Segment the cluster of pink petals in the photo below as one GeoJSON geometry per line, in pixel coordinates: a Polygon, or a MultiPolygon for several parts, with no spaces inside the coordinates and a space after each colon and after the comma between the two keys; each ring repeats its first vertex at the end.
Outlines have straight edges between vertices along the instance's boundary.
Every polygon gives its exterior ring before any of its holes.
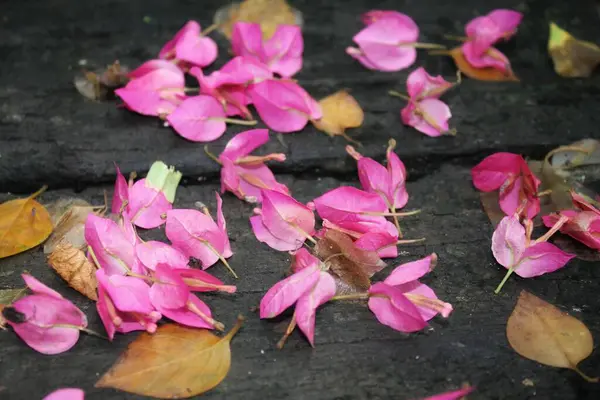
{"type": "Polygon", "coordinates": [[[272,190],[264,189],[260,192],[262,201],[261,208],[254,209],[255,215],[250,218],[251,227],[257,239],[274,249],[280,251],[294,251],[299,249],[308,238],[310,241],[315,233],[315,219],[313,211],[310,208],[284,193],[272,190]]]}
{"type": "Polygon", "coordinates": [[[228,143],[218,159],[221,164],[221,192],[229,191],[241,199],[250,202],[258,202],[262,201],[261,190],[266,189],[283,193],[289,195],[289,189],[283,184],[277,182],[275,177],[269,168],[265,165],[265,161],[275,161],[282,162],[286,159],[285,154],[278,153],[261,156],[254,156],[250,154],[259,147],[268,142],[269,136],[267,129],[254,129],[237,134],[228,143]]]}
{"type": "Polygon", "coordinates": [[[293,269],[294,273],[290,276],[278,282],[266,292],[260,303],[260,315],[262,319],[276,317],[292,305],[296,303],[294,317],[297,325],[307,338],[312,346],[314,346],[315,315],[318,307],[324,304],[334,296],[336,291],[336,284],[334,278],[324,269],[324,265],[305,248],[301,248],[295,253],[293,269]]]}
{"type": "Polygon", "coordinates": [[[409,67],[416,61],[416,51],[415,46],[419,36],[419,29],[415,22],[407,15],[394,11],[380,11],[376,10],[363,14],[363,22],[368,25],[352,38],[357,47],[347,47],[346,53],[357,60],[367,68],[380,71],[398,71],[409,67]]]}
{"type": "Polygon", "coordinates": [[[85,329],[88,323],[85,314],[72,303],[57,292],[43,284],[32,276],[27,274],[22,274],[23,280],[32,294],[19,299],[3,310],[5,314],[8,308],[20,317],[16,319],[0,317],[0,327],[5,323],[11,326],[14,332],[31,348],[41,353],[51,355],[65,352],[74,346],[79,339],[80,331],[85,329]]]}
{"type": "Polygon", "coordinates": [[[234,24],[232,34],[232,50],[235,55],[254,59],[259,61],[265,65],[274,73],[278,74],[283,77],[288,78],[295,74],[302,68],[303,40],[300,27],[295,25],[278,25],[274,34],[269,40],[263,40],[260,24],[256,23],[242,22],[238,22],[234,24]]]}
{"type": "Polygon", "coordinates": [[[436,137],[453,132],[449,128],[448,121],[452,115],[449,106],[439,99],[447,90],[455,85],[449,82],[440,76],[430,76],[422,66],[409,74],[406,84],[409,99],[408,103],[401,111],[401,117],[404,124],[412,127],[430,137],[436,137]]]}
{"type": "Polygon", "coordinates": [[[511,216],[516,213],[525,218],[531,219],[540,212],[540,201],[537,193],[541,182],[531,171],[523,157],[514,153],[498,152],[487,157],[472,169],[472,177],[474,185],[479,191],[488,192],[499,190],[499,201],[500,207],[505,214],[511,216]]]}
{"type": "Polygon", "coordinates": [[[85,394],[83,390],[78,388],[61,388],[45,396],[42,400],[84,400],[85,394]]]}
{"type": "Polygon", "coordinates": [[[560,228],[560,232],[568,235],[591,249],[600,250],[600,211],[586,200],[584,197],[574,192],[570,192],[572,197],[575,210],[563,210],[558,213],[555,213],[542,217],[544,224],[548,227],[553,227],[562,218],[567,220],[565,224],[560,228]]]}
{"type": "Polygon", "coordinates": [[[369,290],[368,306],[375,315],[379,322],[401,332],[416,332],[426,327],[428,321],[438,314],[446,319],[453,310],[451,305],[438,299],[433,290],[428,286],[417,280],[432,270],[437,262],[437,255],[433,253],[425,258],[397,266],[384,281],[373,284],[369,290]]]}
{"type": "MultiPolygon", "coordinates": [[[[532,220],[524,220],[525,227],[520,223],[518,215],[514,214],[503,218],[496,228],[492,237],[492,251],[497,262],[509,270],[507,277],[513,272],[524,278],[531,278],[555,271],[565,266],[576,255],[567,253],[550,243],[546,241],[551,235],[552,231],[537,240],[531,240],[531,234],[533,226],[532,220]]],[[[504,282],[502,282],[496,291],[500,290],[504,282]]],[[[554,231],[561,225],[554,225],[554,231]]],[[[565,220],[561,220],[558,224],[562,224],[565,220]]]]}
{"type": "Polygon", "coordinates": [[[136,182],[131,181],[128,183],[116,165],[117,178],[116,179],[111,211],[115,214],[122,214],[137,227],[148,229],[155,228],[165,223],[164,214],[171,209],[177,186],[181,178],[181,174],[172,168],[164,170],[164,163],[155,163],[151,167],[147,177],[136,182]]]}
{"type": "Polygon", "coordinates": [[[484,16],[477,17],[470,21],[465,27],[467,39],[461,48],[467,62],[475,68],[492,68],[497,69],[506,74],[510,72],[510,63],[507,57],[498,50],[492,46],[500,40],[507,40],[515,34],[518,26],[523,18],[522,14],[516,11],[504,9],[497,9],[484,16]]]}

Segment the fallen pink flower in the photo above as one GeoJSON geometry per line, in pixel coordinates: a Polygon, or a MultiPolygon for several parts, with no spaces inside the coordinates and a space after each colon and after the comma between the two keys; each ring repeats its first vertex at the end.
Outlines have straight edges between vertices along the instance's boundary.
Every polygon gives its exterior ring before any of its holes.
{"type": "Polygon", "coordinates": [[[200,328],[224,330],[222,324],[213,319],[210,310],[206,304],[192,294],[190,290],[180,275],[164,264],[158,264],[153,277],[155,281],[149,291],[149,296],[153,306],[164,316],[183,325],[200,328]]]}
{"type": "Polygon", "coordinates": [[[473,42],[466,42],[461,47],[461,49],[466,61],[474,68],[491,68],[496,69],[506,75],[512,74],[512,70],[509,59],[500,51],[493,47],[489,48],[480,54],[476,53],[473,42]]]}
{"type": "Polygon", "coordinates": [[[116,275],[108,276],[102,268],[95,272],[98,283],[98,300],[96,304],[98,313],[104,325],[110,340],[114,338],[115,332],[127,333],[138,330],[144,330],[153,334],[157,328],[156,322],[162,318],[161,314],[154,309],[149,296],[150,286],[140,278],[116,275]]]}
{"type": "Polygon", "coordinates": [[[419,331],[427,326],[427,322],[424,320],[416,306],[406,297],[400,289],[393,287],[381,282],[372,285],[369,290],[369,294],[368,307],[375,315],[379,322],[396,330],[409,333],[419,331]]]}
{"type": "Polygon", "coordinates": [[[467,395],[474,391],[474,387],[467,386],[461,389],[442,393],[422,399],[423,400],[461,400],[467,395]]]}
{"type": "Polygon", "coordinates": [[[261,193],[262,203],[262,209],[255,209],[254,212],[258,214],[250,218],[252,229],[257,239],[261,242],[265,243],[273,249],[281,251],[291,251],[299,249],[307,239],[314,242],[313,236],[315,232],[315,218],[312,210],[286,194],[271,190],[263,189],[261,193]]]}
{"type": "Polygon", "coordinates": [[[496,228],[492,237],[492,251],[497,262],[509,270],[494,292],[498,293],[513,272],[524,278],[534,277],[555,271],[565,266],[568,261],[576,256],[573,254],[567,253],[546,241],[567,221],[567,217],[560,218],[545,235],[534,241],[530,240],[533,228],[533,224],[530,219],[525,221],[527,229],[519,222],[519,217],[515,214],[503,218],[496,228]]]}
{"type": "Polygon", "coordinates": [[[270,128],[281,133],[286,133],[298,131],[304,128],[309,120],[319,120],[322,116],[321,107],[306,91],[295,82],[287,80],[282,80],[268,79],[252,85],[248,89],[251,100],[263,122],[270,128]]]}
{"type": "Polygon", "coordinates": [[[283,77],[288,78],[297,73],[302,67],[302,57],[304,44],[300,27],[293,25],[278,25],[274,34],[270,39],[263,41],[260,25],[256,23],[238,22],[233,26],[232,39],[232,47],[233,53],[237,55],[255,59],[268,66],[271,71],[278,74],[283,77]]]}
{"type": "Polygon", "coordinates": [[[430,137],[438,137],[442,135],[455,135],[456,131],[449,128],[448,120],[452,117],[450,109],[446,103],[438,99],[428,98],[418,101],[411,100],[401,111],[401,117],[404,124],[412,127],[430,137]]]}
{"type": "Polygon", "coordinates": [[[447,81],[441,76],[430,76],[423,67],[419,67],[410,73],[406,82],[408,96],[413,99],[422,100],[422,99],[431,98],[437,99],[447,91],[458,83],[451,83],[447,81]]]}
{"type": "Polygon", "coordinates": [[[488,192],[499,189],[499,201],[500,207],[505,214],[512,215],[517,212],[523,217],[530,219],[537,215],[540,211],[540,201],[538,195],[538,189],[541,182],[531,171],[523,158],[519,155],[511,153],[499,152],[487,157],[472,169],[472,177],[474,185],[479,191],[488,192]]]}
{"type": "Polygon", "coordinates": [[[474,18],[464,27],[468,38],[468,42],[473,44],[473,52],[479,56],[488,50],[493,44],[502,39],[508,39],[516,33],[516,30],[523,17],[522,13],[516,11],[505,9],[496,9],[486,15],[474,18]]]}
{"type": "Polygon", "coordinates": [[[165,264],[172,268],[178,268],[180,269],[189,268],[188,264],[189,260],[183,253],[172,246],[159,241],[140,242],[135,247],[136,256],[144,266],[149,270],[154,271],[158,264],[165,264]]]}
{"type": "Polygon", "coordinates": [[[217,56],[218,50],[216,43],[202,32],[199,24],[195,21],[188,21],[177,33],[170,41],[165,44],[159,53],[159,58],[178,62],[180,61],[201,67],[207,66],[213,63],[217,56]]]}
{"type": "Polygon", "coordinates": [[[88,247],[88,251],[93,262],[97,264],[97,267],[105,270],[107,275],[112,275],[116,274],[123,275],[134,270],[139,262],[136,257],[134,248],[135,244],[131,242],[131,238],[126,233],[117,223],[109,219],[90,213],[87,218],[85,223],[84,234],[88,247]]]}
{"type": "Polygon", "coordinates": [[[259,147],[268,142],[269,137],[267,129],[255,129],[239,133],[230,140],[216,161],[222,164],[221,177],[221,192],[230,191],[239,198],[251,202],[261,202],[261,189],[269,189],[289,195],[289,189],[284,185],[277,182],[271,170],[263,163],[267,161],[285,161],[285,154],[280,153],[268,154],[264,156],[254,156],[249,154],[259,147]]]}
{"type": "Polygon", "coordinates": [[[33,294],[21,298],[5,308],[2,313],[2,322],[10,325],[16,334],[29,346],[40,353],[49,355],[62,353],[72,348],[78,340],[81,330],[86,330],[87,324],[87,318],[79,309],[68,300],[30,275],[22,274],[24,281],[33,294]]]}
{"type": "MultiPolygon", "coordinates": [[[[398,250],[397,246],[398,242],[398,236],[393,236],[398,232],[397,230],[392,234],[385,231],[369,231],[359,235],[353,243],[356,248],[368,251],[375,251],[380,258],[396,258],[398,255],[398,250]]],[[[333,226],[329,224],[324,224],[324,227],[340,230],[338,227],[333,226]]],[[[341,230],[345,233],[351,233],[351,237],[355,237],[356,232],[347,231],[341,230]]]]}
{"type": "Polygon", "coordinates": [[[85,394],[83,390],[78,388],[63,388],[55,391],[45,396],[42,400],[84,400],[85,394]]]}
{"type": "Polygon", "coordinates": [[[230,244],[222,212],[220,198],[217,194],[218,213],[217,222],[214,221],[205,207],[203,212],[190,209],[181,209],[171,210],[167,212],[166,225],[165,233],[174,246],[188,257],[193,257],[198,259],[202,264],[202,268],[206,269],[213,265],[220,260],[230,271],[237,279],[237,276],[225,259],[232,256],[230,244]]]}

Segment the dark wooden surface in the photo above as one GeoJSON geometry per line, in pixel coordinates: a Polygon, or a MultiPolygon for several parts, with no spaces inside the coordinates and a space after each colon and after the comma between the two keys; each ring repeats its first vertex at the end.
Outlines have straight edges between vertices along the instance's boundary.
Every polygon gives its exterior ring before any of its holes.
{"type": "MultiPolygon", "coordinates": [[[[350,133],[365,144],[364,153],[381,158],[390,136],[398,140],[398,151],[410,171],[410,208],[423,208],[423,214],[404,220],[408,237],[428,237],[424,245],[405,246],[398,260],[389,260],[390,267],[435,251],[440,257],[439,267],[424,280],[443,298],[456,308],[449,320],[436,320],[422,333],[404,335],[379,324],[365,306],[358,304],[327,304],[317,314],[316,349],[312,349],[301,335],[295,332],[282,352],[273,348],[287,321],[262,321],[250,311],[269,287],[283,276],[290,259],[257,242],[247,222],[253,208],[226,194],[225,211],[234,252],[231,265],[240,275],[237,295],[205,295],[217,318],[230,327],[239,312],[249,319],[232,343],[233,359],[231,372],[221,386],[203,396],[212,399],[250,398],[335,399],[390,398],[407,400],[458,387],[466,381],[478,387],[471,399],[600,399],[600,387],[584,382],[572,372],[543,366],[519,356],[508,347],[504,327],[521,289],[529,290],[584,321],[600,341],[599,263],[574,260],[562,271],[534,279],[511,278],[499,296],[492,292],[506,271],[495,263],[489,247],[492,228],[480,207],[478,194],[471,186],[469,169],[484,156],[498,150],[522,152],[526,156],[539,157],[552,147],[586,137],[597,137],[600,120],[599,76],[586,80],[566,80],[555,76],[545,50],[548,22],[553,20],[580,37],[600,43],[599,19],[594,2],[534,1],[379,1],[317,2],[305,0],[292,2],[305,16],[305,67],[297,78],[316,98],[342,88],[350,88],[367,113],[364,126],[350,133]],[[431,139],[401,125],[399,114],[402,102],[385,95],[390,88],[403,90],[407,71],[388,73],[368,72],[343,52],[361,26],[357,16],[371,8],[398,9],[414,17],[421,28],[421,41],[440,42],[444,33],[458,34],[469,19],[497,7],[517,8],[526,14],[517,38],[502,47],[511,60],[522,83],[484,83],[467,80],[445,97],[453,111],[452,125],[460,131],[457,137],[431,139]],[[522,384],[524,378],[533,381],[533,387],[522,384]]],[[[177,197],[175,207],[191,207],[200,200],[214,208],[214,190],[218,190],[217,166],[204,156],[201,144],[189,143],[155,120],[128,113],[112,104],[84,101],[71,84],[79,59],[105,65],[116,59],[133,66],[156,53],[160,47],[187,19],[193,18],[208,26],[221,1],[54,1],[0,2],[0,193],[0,202],[11,197],[5,192],[24,193],[49,183],[51,190],[41,197],[44,202],[75,195],[101,204],[104,190],[112,191],[114,160],[126,171],[143,172],[156,158],[178,166],[186,175],[177,197]]],[[[56,356],[43,356],[26,347],[13,333],[0,331],[0,399],[39,399],[56,387],[73,386],[86,389],[88,399],[139,399],[118,391],[94,389],[93,384],[137,335],[118,335],[112,344],[84,334],[72,351],[56,356]]],[[[264,151],[285,151],[290,159],[276,169],[298,199],[305,202],[341,184],[358,185],[354,161],[345,155],[343,139],[331,139],[309,127],[300,133],[283,135],[283,144],[274,138],[264,151]]],[[[27,270],[77,303],[88,315],[92,329],[102,330],[94,305],[67,287],[48,267],[39,249],[0,261],[0,289],[20,286],[19,272],[27,270]]],[[[421,56],[418,62],[432,72],[451,77],[455,73],[450,59],[421,56]]],[[[580,366],[592,375],[600,373],[600,352],[596,352],[580,366]]],[[[211,146],[217,153],[237,130],[232,128],[211,146]]],[[[228,282],[232,281],[222,266],[209,270],[228,282]]],[[[164,238],[162,229],[142,233],[145,237],[164,238]]],[[[225,40],[218,37],[222,63],[226,59],[225,40]]]]}

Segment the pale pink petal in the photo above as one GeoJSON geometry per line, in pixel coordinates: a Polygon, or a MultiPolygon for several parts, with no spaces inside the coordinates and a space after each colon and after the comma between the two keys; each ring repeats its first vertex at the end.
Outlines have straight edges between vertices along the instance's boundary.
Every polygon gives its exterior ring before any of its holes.
{"type": "Polygon", "coordinates": [[[434,253],[421,259],[403,264],[396,267],[384,281],[385,284],[392,286],[398,286],[409,282],[414,281],[428,273],[434,268],[437,263],[437,255],[434,253]]]}
{"type": "Polygon", "coordinates": [[[392,45],[381,43],[365,43],[360,46],[360,51],[364,57],[368,60],[368,63],[362,63],[368,68],[370,64],[375,67],[371,69],[387,72],[393,72],[402,70],[408,68],[416,61],[417,53],[415,48],[408,45],[404,46],[396,44],[392,45]]]}
{"type": "Polygon", "coordinates": [[[128,186],[127,182],[125,178],[122,174],[119,168],[115,163],[116,174],[116,178],[111,208],[111,212],[114,214],[120,214],[124,202],[129,202],[128,190],[128,186]]]}
{"type": "Polygon", "coordinates": [[[471,48],[474,54],[478,55],[478,56],[482,54],[494,44],[502,35],[498,27],[493,20],[487,15],[483,16],[480,16],[473,19],[465,25],[465,31],[472,44],[471,48]]]}
{"type": "Polygon", "coordinates": [[[126,239],[131,245],[135,247],[141,241],[138,236],[134,226],[129,218],[126,214],[122,214],[117,220],[117,224],[126,239]]]}
{"type": "Polygon", "coordinates": [[[297,242],[296,249],[300,247],[305,240],[307,235],[313,235],[315,230],[315,220],[314,213],[307,207],[286,194],[275,191],[263,189],[262,194],[262,220],[267,228],[274,236],[284,239],[289,242],[297,242]]]}
{"type": "Polygon", "coordinates": [[[260,318],[272,318],[280,314],[293,304],[305,293],[311,290],[320,278],[320,271],[317,266],[313,266],[305,268],[278,282],[268,290],[261,300],[260,305],[260,318]]]}
{"type": "Polygon", "coordinates": [[[230,258],[233,254],[230,244],[230,242],[227,231],[226,222],[224,217],[222,208],[223,204],[222,198],[215,192],[217,205],[217,210],[216,214],[217,218],[217,225],[221,232],[223,237],[223,250],[222,254],[224,258],[230,258]]]}
{"type": "Polygon", "coordinates": [[[243,194],[242,198],[252,197],[256,199],[256,202],[262,202],[262,189],[267,189],[289,195],[290,192],[287,186],[276,181],[276,178],[268,166],[261,164],[256,165],[236,165],[235,170],[236,174],[239,178],[239,191],[243,194]]]}
{"type": "Polygon", "coordinates": [[[127,276],[115,275],[107,276],[102,268],[96,271],[96,277],[98,282],[110,297],[116,308],[123,312],[132,312],[144,314],[148,314],[154,310],[149,297],[150,286],[143,280],[139,278],[127,276]]]}
{"type": "Polygon", "coordinates": [[[515,273],[524,278],[528,278],[538,276],[555,271],[565,266],[569,260],[576,256],[573,254],[567,253],[561,250],[553,244],[546,242],[542,242],[533,245],[525,250],[519,263],[515,268],[515,273]]]}
{"type": "Polygon", "coordinates": [[[96,303],[96,309],[101,320],[104,326],[109,339],[111,341],[113,340],[116,330],[115,324],[110,312],[109,313],[109,308],[115,309],[112,303],[109,304],[110,300],[107,293],[100,284],[97,289],[98,291],[98,299],[96,303]]]}
{"type": "Polygon", "coordinates": [[[522,206],[522,190],[523,178],[519,176],[516,179],[507,181],[500,189],[499,194],[499,204],[501,209],[504,213],[508,215],[512,215],[516,213],[518,209],[522,206]]]}
{"type": "Polygon", "coordinates": [[[213,63],[217,57],[218,53],[218,49],[214,40],[209,37],[198,35],[189,31],[183,35],[177,43],[175,47],[175,58],[179,60],[191,63],[200,67],[204,67],[213,63]]]}
{"type": "Polygon", "coordinates": [[[364,13],[361,17],[362,22],[366,25],[369,25],[381,19],[396,19],[397,24],[406,28],[410,30],[419,30],[414,20],[407,15],[393,10],[371,10],[371,11],[364,13]]]}
{"type": "Polygon", "coordinates": [[[374,313],[379,322],[401,332],[415,332],[421,330],[427,326],[427,324],[416,307],[400,290],[388,285],[384,283],[379,282],[372,285],[369,291],[370,296],[368,302],[369,309],[374,313]]]}
{"type": "Polygon", "coordinates": [[[172,270],[180,276],[191,291],[203,292],[216,291],[214,290],[224,291],[230,293],[234,293],[236,290],[236,286],[224,285],[222,281],[206,272],[195,268],[185,268],[183,269],[174,269],[172,270]]]}
{"type": "Polygon", "coordinates": [[[182,38],[187,35],[192,35],[199,36],[201,32],[201,27],[196,21],[190,20],[180,29],[172,39],[163,46],[159,53],[159,58],[163,59],[166,58],[174,58],[175,54],[174,53],[175,47],[182,38]]]}
{"type": "Polygon", "coordinates": [[[447,90],[453,86],[453,85],[440,76],[430,76],[423,67],[419,67],[419,68],[410,73],[407,79],[406,86],[407,84],[407,92],[410,97],[415,99],[434,98],[438,98],[447,90]]]}
{"type": "Polygon", "coordinates": [[[372,251],[376,251],[381,258],[394,258],[398,256],[398,250],[396,244],[398,237],[384,231],[371,231],[363,234],[354,243],[355,247],[363,250],[372,251]]]}
{"type": "Polygon", "coordinates": [[[181,277],[165,264],[157,264],[153,277],[156,281],[152,285],[149,291],[150,300],[153,306],[158,309],[168,308],[175,309],[182,307],[186,304],[190,291],[181,277]]]}
{"type": "Polygon", "coordinates": [[[221,162],[220,180],[221,186],[221,193],[225,193],[225,191],[229,191],[235,195],[239,198],[243,200],[245,196],[240,189],[240,179],[237,173],[236,166],[233,161],[225,157],[220,160],[221,162]]]}
{"type": "Polygon", "coordinates": [[[366,56],[361,50],[361,49],[353,47],[347,47],[345,51],[349,55],[358,61],[365,67],[372,70],[378,70],[379,66],[375,63],[369,60],[366,56]]]}
{"type": "MultiPolygon", "coordinates": [[[[438,298],[434,291],[428,286],[419,282],[418,280],[413,280],[415,281],[408,282],[395,287],[405,294],[412,294],[422,296],[428,299],[431,299],[435,301],[439,299],[438,298]]],[[[439,313],[439,311],[430,307],[425,307],[427,306],[416,304],[414,301],[413,303],[417,308],[421,316],[425,321],[429,321],[439,313]]],[[[447,303],[439,302],[442,303],[442,307],[451,311],[451,306],[446,306],[447,303]]]]}
{"type": "Polygon", "coordinates": [[[278,251],[293,251],[299,249],[298,241],[304,239],[295,237],[290,242],[290,238],[279,238],[273,235],[264,224],[261,215],[257,215],[249,218],[252,230],[257,240],[268,245],[270,247],[278,251]]]}
{"type": "Polygon", "coordinates": [[[273,78],[273,74],[265,64],[255,58],[241,57],[238,56],[233,58],[222,67],[220,71],[235,75],[244,74],[248,73],[252,76],[254,81],[259,81],[273,78]]]}
{"type": "Polygon", "coordinates": [[[164,96],[165,99],[174,99],[184,94],[185,78],[183,71],[177,68],[177,69],[170,68],[168,69],[156,69],[138,78],[130,80],[125,87],[125,89],[155,92],[165,91],[164,96]]]}
{"type": "Polygon", "coordinates": [[[210,308],[201,300],[196,296],[192,294],[189,294],[188,301],[188,305],[180,308],[174,309],[162,308],[164,307],[157,308],[164,316],[180,324],[191,327],[210,329],[214,329],[214,326],[189,308],[190,304],[210,319],[212,315],[210,308]]]}
{"type": "Polygon", "coordinates": [[[370,24],[353,37],[353,41],[358,44],[362,49],[363,44],[378,43],[393,45],[397,45],[401,43],[412,43],[418,41],[419,31],[418,27],[411,18],[405,15],[404,18],[382,18],[370,24]]]}
{"type": "Polygon", "coordinates": [[[461,389],[447,392],[439,394],[422,399],[423,400],[461,400],[465,396],[473,392],[474,388],[472,387],[469,387],[461,389]]]}
{"type": "Polygon", "coordinates": [[[452,115],[447,104],[437,99],[425,99],[418,102],[417,105],[418,115],[414,115],[414,119],[410,121],[409,125],[413,126],[417,130],[431,137],[437,137],[449,130],[448,121],[452,115]]]}
{"type": "Polygon", "coordinates": [[[84,390],[77,388],[63,388],[52,392],[43,398],[42,400],[84,400],[84,390]]]}
{"type": "Polygon", "coordinates": [[[296,74],[302,67],[302,57],[304,45],[300,26],[292,25],[278,25],[277,29],[272,37],[263,44],[265,58],[264,62],[269,65],[271,71],[285,77],[290,77],[296,74]]]}
{"type": "Polygon", "coordinates": [[[474,185],[480,191],[488,192],[499,189],[509,177],[510,173],[514,175],[518,174],[524,161],[522,157],[516,154],[503,152],[498,152],[487,157],[473,168],[471,172],[474,185]]]}
{"type": "Polygon", "coordinates": [[[259,147],[267,143],[269,139],[268,129],[252,129],[240,133],[234,136],[227,144],[223,152],[219,155],[219,159],[226,157],[233,161],[235,161],[240,158],[248,155],[259,147]]]}
{"type": "Polygon", "coordinates": [[[155,271],[157,264],[165,264],[172,268],[188,268],[189,258],[184,255],[183,253],[171,246],[165,243],[157,241],[140,242],[135,247],[136,254],[141,263],[150,270],[155,271]]]}
{"type": "Polygon", "coordinates": [[[262,61],[266,59],[263,49],[262,34],[260,25],[256,23],[242,22],[241,21],[235,23],[233,27],[231,41],[233,53],[237,56],[250,57],[262,61]]]}
{"type": "Polygon", "coordinates": [[[407,174],[404,164],[396,154],[392,150],[387,150],[387,168],[391,179],[392,199],[392,204],[394,208],[399,209],[403,208],[408,201],[409,197],[405,184],[407,174]]]}
{"type": "Polygon", "coordinates": [[[492,251],[498,263],[507,268],[514,266],[521,258],[526,247],[526,236],[525,229],[519,221],[518,217],[514,215],[506,216],[500,221],[492,236],[492,251]]]}
{"type": "Polygon", "coordinates": [[[369,157],[362,157],[357,161],[358,175],[361,185],[365,191],[377,194],[383,198],[387,203],[391,200],[389,195],[392,191],[391,184],[391,179],[390,175],[385,167],[369,157]]]}
{"type": "Polygon", "coordinates": [[[507,9],[496,9],[489,13],[488,17],[494,21],[497,26],[499,31],[502,33],[502,37],[507,38],[514,34],[518,26],[521,22],[523,17],[522,13],[513,10],[507,9]]]}
{"type": "Polygon", "coordinates": [[[317,308],[331,299],[336,294],[336,283],[333,277],[328,272],[320,271],[318,280],[315,285],[301,296],[297,301],[295,309],[296,321],[299,329],[304,333],[313,348],[314,346],[315,315],[317,308]]]}
{"type": "Polygon", "coordinates": [[[135,263],[136,258],[135,254],[134,247],[117,224],[112,220],[100,217],[92,213],[88,215],[85,225],[84,234],[86,240],[101,268],[106,270],[107,275],[120,274],[125,274],[135,263]]]}
{"type": "Polygon", "coordinates": [[[24,281],[26,285],[34,294],[45,295],[60,299],[63,299],[62,295],[44,284],[32,276],[24,273],[20,275],[24,281]]]}
{"type": "Polygon", "coordinates": [[[189,140],[197,142],[210,142],[222,136],[226,129],[225,117],[225,113],[222,106],[214,97],[203,95],[186,98],[172,113],[167,116],[168,123],[183,137],[189,140]]]}
{"type": "Polygon", "coordinates": [[[312,268],[316,266],[318,269],[321,263],[319,259],[312,254],[308,249],[302,247],[297,250],[289,253],[292,255],[292,262],[291,269],[294,273],[299,271],[308,267],[312,268]]]}
{"type": "Polygon", "coordinates": [[[466,42],[461,48],[466,61],[475,68],[493,68],[498,70],[507,75],[511,70],[509,59],[502,53],[494,47],[489,47],[483,54],[477,54],[473,42],[466,42]]]}
{"type": "Polygon", "coordinates": [[[168,210],[172,209],[172,205],[161,191],[148,187],[145,179],[139,179],[129,190],[129,198],[128,215],[132,222],[137,226],[146,229],[150,229],[155,228],[165,223],[164,215],[168,210]]]}
{"type": "Polygon", "coordinates": [[[156,70],[163,69],[170,70],[173,74],[177,74],[181,73],[180,68],[172,62],[162,59],[153,59],[145,62],[127,75],[130,79],[140,78],[143,76],[156,70]]]}
{"type": "Polygon", "coordinates": [[[137,89],[120,88],[120,89],[115,90],[115,94],[124,101],[126,108],[143,115],[152,116],[158,116],[171,113],[176,109],[177,105],[170,101],[163,98],[159,92],[137,89]]]}

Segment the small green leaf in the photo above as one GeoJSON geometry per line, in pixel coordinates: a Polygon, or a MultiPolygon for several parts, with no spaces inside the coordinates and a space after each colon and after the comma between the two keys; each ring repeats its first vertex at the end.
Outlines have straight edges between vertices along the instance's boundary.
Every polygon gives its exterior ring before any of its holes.
{"type": "Polygon", "coordinates": [[[155,161],[152,165],[146,178],[146,185],[162,192],[170,203],[174,202],[176,191],[182,176],[181,172],[175,170],[173,166],[169,167],[161,161],[155,161]]]}
{"type": "Polygon", "coordinates": [[[0,289],[0,304],[4,304],[5,305],[10,304],[13,302],[26,295],[26,291],[24,287],[20,289],[0,289]]]}

